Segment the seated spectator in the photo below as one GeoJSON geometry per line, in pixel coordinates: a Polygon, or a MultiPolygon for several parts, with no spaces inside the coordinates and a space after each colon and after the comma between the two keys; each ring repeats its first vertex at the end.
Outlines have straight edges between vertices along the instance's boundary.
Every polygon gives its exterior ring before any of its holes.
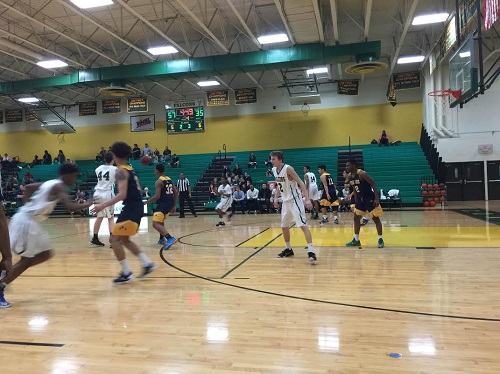
{"type": "Polygon", "coordinates": [[[165,146],[165,148],[163,152],[163,157],[162,162],[165,162],[170,160],[172,153],[168,146],[165,146]]]}
{"type": "Polygon", "coordinates": [[[229,172],[229,168],[228,165],[224,165],[223,168],[222,173],[222,177],[226,177],[227,176],[229,172]]]}
{"type": "Polygon", "coordinates": [[[10,162],[10,158],[8,154],[6,153],[5,152],[3,159],[1,160],[6,161],[10,162]]]}
{"type": "Polygon", "coordinates": [[[75,197],[75,201],[79,204],[84,204],[86,200],[88,195],[86,192],[79,189],[78,188],[75,197]]]}
{"type": "Polygon", "coordinates": [[[217,178],[214,178],[212,182],[210,183],[209,188],[209,201],[214,202],[217,200],[218,194],[218,185],[217,178]]]}
{"type": "Polygon", "coordinates": [[[37,165],[41,165],[42,163],[43,162],[39,159],[38,155],[35,155],[33,160],[31,164],[29,165],[32,167],[36,166],[37,165]]]}
{"type": "Polygon", "coordinates": [[[71,160],[69,157],[66,161],[67,164],[74,164],[75,165],[76,164],[74,160],[71,160]]]}
{"type": "Polygon", "coordinates": [[[43,159],[43,164],[52,164],[52,157],[48,151],[49,150],[45,150],[44,152],[43,159]]]}
{"type": "Polygon", "coordinates": [[[61,150],[60,149],[56,158],[56,161],[61,164],[65,162],[66,160],[66,158],[63,151],[61,150]]]}
{"type": "Polygon", "coordinates": [[[388,146],[389,144],[389,139],[388,135],[387,135],[385,130],[383,130],[379,140],[379,146],[383,146],[381,145],[388,146]]]}
{"type": "Polygon", "coordinates": [[[158,163],[160,158],[160,153],[158,149],[156,147],[153,152],[153,159],[155,163],[158,163]]]}
{"type": "Polygon", "coordinates": [[[231,185],[232,185],[232,180],[231,175],[228,171],[225,176],[226,179],[228,184],[231,185]]]}
{"type": "Polygon", "coordinates": [[[244,176],[245,180],[251,184],[252,183],[252,179],[250,175],[246,172],[245,172],[244,176]]]}
{"type": "Polygon", "coordinates": [[[22,179],[22,184],[24,185],[34,183],[34,177],[30,170],[29,166],[28,166],[26,171],[22,179]]]}
{"type": "Polygon", "coordinates": [[[142,156],[147,156],[152,157],[153,153],[152,149],[149,147],[148,143],[145,143],[145,145],[142,152],[142,156]]]}
{"type": "Polygon", "coordinates": [[[267,183],[263,183],[261,189],[258,194],[258,198],[260,211],[261,213],[268,212],[269,212],[270,208],[271,191],[270,190],[267,185],[267,183]]]}
{"type": "Polygon", "coordinates": [[[234,213],[236,209],[236,205],[240,207],[242,213],[246,212],[245,211],[245,194],[244,192],[240,190],[239,186],[236,186],[233,194],[233,198],[232,211],[234,213]]]}
{"type": "Polygon", "coordinates": [[[249,156],[248,168],[255,168],[257,167],[257,163],[256,156],[255,157],[254,152],[251,152],[249,156]]]}
{"type": "Polygon", "coordinates": [[[239,186],[239,181],[240,183],[239,177],[238,175],[234,175],[233,173],[232,177],[232,181],[233,191],[235,186],[239,186]]]}
{"type": "Polygon", "coordinates": [[[237,175],[235,176],[239,176],[243,175],[243,173],[238,163],[235,163],[235,166],[233,170],[233,174],[237,175]]]}
{"type": "Polygon", "coordinates": [[[103,162],[106,154],[107,153],[104,147],[101,147],[101,149],[97,155],[96,156],[95,161],[98,162],[103,162]]]}
{"type": "Polygon", "coordinates": [[[138,160],[141,156],[141,152],[140,148],[139,148],[137,143],[135,143],[133,148],[132,151],[132,157],[134,160],[138,160]]]}
{"type": "Polygon", "coordinates": [[[149,192],[149,188],[148,187],[144,187],[142,194],[143,197],[146,198],[150,198],[149,192]]]}
{"type": "Polygon", "coordinates": [[[241,177],[239,180],[239,186],[240,190],[244,192],[245,194],[247,190],[246,185],[247,187],[246,181],[244,177],[241,177]]]}
{"type": "Polygon", "coordinates": [[[7,153],[5,153],[4,156],[1,161],[2,167],[5,170],[9,170],[10,168],[10,159],[7,153]]]}
{"type": "Polygon", "coordinates": [[[272,170],[273,164],[272,166],[271,157],[269,157],[267,161],[264,162],[265,166],[266,166],[267,170],[272,170]]]}
{"type": "Polygon", "coordinates": [[[246,194],[247,202],[247,206],[248,212],[253,211],[256,215],[258,208],[259,210],[258,203],[258,198],[259,192],[258,190],[254,188],[253,184],[250,184],[249,189],[248,189],[246,194]]]}
{"type": "Polygon", "coordinates": [[[18,190],[16,192],[16,198],[15,200],[19,208],[22,204],[24,196],[25,189],[24,185],[20,185],[18,190]]]}
{"type": "Polygon", "coordinates": [[[171,161],[169,165],[173,168],[178,168],[180,165],[180,161],[179,157],[175,154],[173,154],[171,161]]]}

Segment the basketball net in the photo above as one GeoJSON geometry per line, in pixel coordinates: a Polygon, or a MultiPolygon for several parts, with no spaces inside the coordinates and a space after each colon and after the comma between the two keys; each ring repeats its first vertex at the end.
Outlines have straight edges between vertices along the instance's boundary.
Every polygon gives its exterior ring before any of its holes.
{"type": "Polygon", "coordinates": [[[60,144],[64,144],[65,142],[65,134],[64,132],[60,132],[57,136],[58,143],[60,144]]]}
{"type": "Polygon", "coordinates": [[[302,104],[301,110],[304,116],[304,117],[308,116],[310,110],[310,106],[306,103],[305,102],[303,106],[302,104]]]}
{"type": "Polygon", "coordinates": [[[461,91],[445,90],[438,90],[427,93],[433,99],[436,110],[436,114],[442,116],[448,116],[451,111],[450,105],[451,107],[451,98],[453,97],[457,100],[459,100],[461,95],[461,91]]]}

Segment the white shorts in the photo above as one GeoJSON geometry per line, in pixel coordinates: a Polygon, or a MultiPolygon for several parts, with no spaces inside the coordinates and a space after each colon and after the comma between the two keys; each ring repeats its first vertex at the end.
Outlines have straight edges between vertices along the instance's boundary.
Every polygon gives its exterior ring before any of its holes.
{"type": "Polygon", "coordinates": [[[311,201],[315,201],[320,200],[321,196],[321,195],[316,185],[311,185],[310,184],[308,194],[309,192],[309,197],[311,201]]]}
{"type": "Polygon", "coordinates": [[[14,254],[24,257],[32,258],[41,253],[50,250],[50,246],[49,237],[46,231],[44,231],[39,223],[34,221],[27,214],[19,213],[14,215],[9,224],[9,230],[11,249],[14,254]]]}
{"type": "Polygon", "coordinates": [[[292,200],[287,201],[283,202],[282,206],[281,217],[281,227],[290,227],[295,223],[296,226],[299,227],[307,226],[307,222],[306,217],[304,205],[302,199],[292,200]]]}
{"type": "Polygon", "coordinates": [[[221,200],[218,204],[215,209],[219,209],[223,212],[226,212],[232,205],[232,198],[228,198],[230,199],[221,199],[221,200]]]}
{"type": "MultiPolygon", "coordinates": [[[[96,204],[101,204],[106,202],[110,200],[114,197],[114,193],[110,192],[95,192],[93,197],[94,197],[96,204]]],[[[104,209],[96,214],[97,217],[109,218],[113,218],[114,216],[114,205],[113,205],[104,209]]]]}

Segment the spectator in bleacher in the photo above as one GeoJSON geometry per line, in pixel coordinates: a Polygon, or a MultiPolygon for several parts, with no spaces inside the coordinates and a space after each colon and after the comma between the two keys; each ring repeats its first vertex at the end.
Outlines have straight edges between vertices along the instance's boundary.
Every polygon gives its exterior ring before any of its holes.
{"type": "Polygon", "coordinates": [[[231,175],[228,171],[225,176],[226,179],[228,184],[231,185],[232,185],[232,180],[231,175]]]}
{"type": "Polygon", "coordinates": [[[236,176],[240,176],[244,174],[243,173],[238,163],[235,163],[235,168],[234,166],[233,172],[236,176]]]}
{"type": "Polygon", "coordinates": [[[148,143],[145,143],[145,145],[142,152],[142,156],[147,156],[152,157],[153,153],[152,149],[149,147],[148,143]]]}
{"type": "Polygon", "coordinates": [[[2,159],[1,164],[2,162],[2,168],[5,170],[9,170],[10,168],[10,159],[7,153],[5,153],[3,158],[2,159]]]}
{"type": "Polygon", "coordinates": [[[24,197],[25,188],[24,185],[21,184],[17,190],[16,191],[16,198],[15,200],[18,206],[18,207],[22,206],[22,202],[24,197]]]}
{"type": "Polygon", "coordinates": [[[43,160],[43,164],[52,164],[52,157],[50,153],[49,154],[48,150],[46,150],[44,151],[43,160]]]}
{"type": "Polygon", "coordinates": [[[153,159],[155,163],[158,163],[160,158],[160,153],[158,149],[156,147],[153,152],[153,159]]]}
{"type": "Polygon", "coordinates": [[[270,190],[267,185],[267,183],[263,183],[261,189],[258,194],[258,199],[260,211],[261,213],[268,212],[269,212],[270,208],[271,191],[270,190]]]}
{"type": "Polygon", "coordinates": [[[246,171],[244,175],[245,180],[251,184],[253,182],[251,177],[246,171]]]}
{"type": "Polygon", "coordinates": [[[70,159],[69,157],[66,161],[67,164],[71,164],[76,165],[76,162],[75,161],[70,159]]]}
{"type": "Polygon", "coordinates": [[[259,190],[255,189],[253,185],[254,184],[250,184],[249,188],[246,193],[247,202],[247,206],[248,212],[252,211],[256,214],[257,210],[259,209],[258,204],[258,202],[259,190]]]}
{"type": "Polygon", "coordinates": [[[1,160],[10,162],[10,158],[7,153],[5,153],[3,159],[1,160]]]}
{"type": "Polygon", "coordinates": [[[61,150],[60,149],[56,158],[56,161],[61,164],[65,162],[66,160],[66,158],[63,151],[61,150]]]}
{"type": "Polygon", "coordinates": [[[217,200],[218,194],[218,185],[217,178],[214,178],[212,182],[210,183],[209,188],[209,201],[211,201],[212,202],[217,200]]]}
{"type": "Polygon", "coordinates": [[[134,160],[138,160],[141,156],[141,151],[139,147],[138,148],[138,144],[134,144],[134,146],[132,150],[132,157],[134,160]]]}
{"type": "Polygon", "coordinates": [[[34,177],[30,170],[29,166],[28,166],[26,171],[22,179],[22,184],[24,185],[34,183],[34,177]]]}
{"type": "Polygon", "coordinates": [[[85,191],[83,191],[79,189],[77,189],[77,191],[75,195],[75,201],[79,204],[84,204],[86,200],[86,198],[85,200],[86,195],[85,191]]]}
{"type": "Polygon", "coordinates": [[[178,156],[174,153],[172,157],[171,161],[169,165],[173,168],[178,168],[180,165],[180,160],[178,156]]]}
{"type": "Polygon", "coordinates": [[[165,146],[165,148],[163,152],[163,162],[169,161],[171,157],[172,153],[170,149],[169,150],[168,146],[165,146]]]}
{"type": "Polygon", "coordinates": [[[32,167],[36,166],[37,165],[41,165],[42,163],[43,162],[39,159],[38,155],[35,155],[33,160],[31,164],[29,165],[32,167]]]}
{"type": "Polygon", "coordinates": [[[240,177],[242,178],[239,178],[239,186],[240,190],[244,192],[245,194],[247,190],[246,185],[247,187],[246,181],[244,177],[240,177]]]}
{"type": "Polygon", "coordinates": [[[240,180],[238,175],[232,174],[232,181],[233,191],[235,186],[239,186],[239,182],[240,180]]]}
{"type": "Polygon", "coordinates": [[[265,166],[266,166],[267,170],[272,170],[273,166],[271,161],[271,157],[269,157],[267,161],[264,162],[265,166]]]}
{"type": "Polygon", "coordinates": [[[256,168],[257,166],[257,162],[256,157],[254,153],[255,152],[251,152],[249,156],[248,168],[256,168]]]}
{"type": "Polygon", "coordinates": [[[232,212],[235,213],[236,207],[237,206],[241,207],[240,208],[242,213],[246,212],[245,211],[245,194],[244,192],[240,190],[239,186],[236,186],[233,195],[232,212]]]}
{"type": "Polygon", "coordinates": [[[11,176],[7,182],[5,186],[5,192],[10,194],[15,192],[18,187],[19,183],[15,176],[11,176]]]}
{"type": "Polygon", "coordinates": [[[103,162],[106,154],[107,153],[104,147],[101,147],[101,149],[97,155],[96,156],[95,161],[98,162],[103,162]]]}
{"type": "Polygon", "coordinates": [[[150,198],[149,192],[149,188],[148,187],[144,187],[143,191],[142,196],[146,198],[150,198]]]}
{"type": "Polygon", "coordinates": [[[228,172],[229,172],[229,168],[228,165],[224,165],[221,174],[222,177],[226,177],[228,172]]]}
{"type": "Polygon", "coordinates": [[[387,135],[385,130],[383,130],[381,135],[379,139],[379,146],[383,146],[381,145],[388,146],[389,144],[389,139],[388,135],[387,135]]]}

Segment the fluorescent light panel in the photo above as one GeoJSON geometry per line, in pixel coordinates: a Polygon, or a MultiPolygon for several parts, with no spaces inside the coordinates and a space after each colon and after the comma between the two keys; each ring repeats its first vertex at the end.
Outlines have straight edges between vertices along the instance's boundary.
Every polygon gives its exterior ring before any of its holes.
{"type": "Polygon", "coordinates": [[[417,16],[413,19],[412,25],[422,25],[435,23],[444,22],[448,19],[449,14],[447,13],[435,13],[437,14],[432,14],[417,16]]]}
{"type": "Polygon", "coordinates": [[[197,85],[201,87],[217,86],[221,84],[217,81],[213,80],[208,80],[210,81],[203,81],[197,82],[197,85]]]}
{"type": "Polygon", "coordinates": [[[308,76],[314,74],[319,74],[328,73],[328,68],[326,67],[317,67],[319,68],[314,68],[306,70],[306,73],[308,76]]]}
{"type": "Polygon", "coordinates": [[[400,64],[405,64],[416,63],[424,61],[425,57],[426,56],[408,56],[404,57],[401,57],[399,58],[397,63],[400,64]]]}
{"type": "Polygon", "coordinates": [[[88,9],[97,7],[108,6],[114,4],[112,0],[70,0],[73,4],[82,9],[88,9]]]}
{"type": "Polygon", "coordinates": [[[459,57],[462,58],[466,58],[471,56],[471,52],[469,51],[465,52],[463,52],[459,53],[459,57]]]}
{"type": "Polygon", "coordinates": [[[48,69],[57,68],[68,66],[69,65],[65,62],[57,59],[53,60],[51,60],[41,61],[37,62],[37,65],[44,68],[48,69]]]}
{"type": "Polygon", "coordinates": [[[164,46],[160,47],[153,47],[148,49],[147,51],[153,55],[159,55],[176,53],[179,51],[178,50],[172,46],[164,46]]]}
{"type": "Polygon", "coordinates": [[[283,33],[279,33],[281,34],[264,35],[257,38],[260,44],[266,44],[284,42],[288,41],[289,39],[287,35],[283,33]]]}
{"type": "Polygon", "coordinates": [[[20,98],[16,99],[17,101],[25,103],[35,103],[41,101],[37,98],[33,97],[22,97],[24,98],[20,98]]]}

